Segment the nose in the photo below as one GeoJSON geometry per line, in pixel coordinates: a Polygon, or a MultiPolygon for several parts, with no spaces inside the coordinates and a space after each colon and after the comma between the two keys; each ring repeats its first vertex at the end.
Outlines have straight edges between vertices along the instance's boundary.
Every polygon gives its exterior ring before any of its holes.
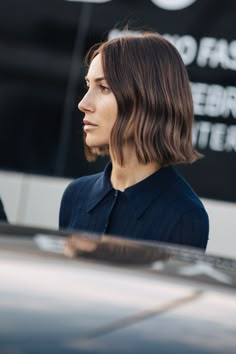
{"type": "Polygon", "coordinates": [[[84,95],[84,96],[80,102],[78,104],[78,109],[83,112],[85,113],[88,112],[93,112],[94,110],[94,104],[90,94],[89,91],[84,95]]]}

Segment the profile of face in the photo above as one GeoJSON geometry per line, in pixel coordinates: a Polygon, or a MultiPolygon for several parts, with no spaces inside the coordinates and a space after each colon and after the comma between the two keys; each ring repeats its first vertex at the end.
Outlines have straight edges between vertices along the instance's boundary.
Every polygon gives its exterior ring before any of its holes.
{"type": "Polygon", "coordinates": [[[117,102],[114,94],[105,79],[102,64],[102,58],[100,53],[91,62],[86,78],[86,80],[88,91],[78,105],[79,110],[84,113],[84,117],[83,121],[84,125],[84,130],[86,134],[85,142],[89,147],[94,148],[105,147],[103,146],[109,145],[111,131],[117,117],[118,109],[117,102]]]}
{"type": "Polygon", "coordinates": [[[121,166],[125,164],[125,152],[129,151],[135,154],[140,163],[145,164],[156,161],[163,166],[171,164],[192,162],[201,157],[194,149],[192,145],[193,103],[188,74],[180,55],[174,46],[163,37],[157,33],[146,32],[141,35],[115,38],[91,47],[84,60],[89,66],[86,80],[88,87],[88,91],[77,107],[84,113],[84,151],[88,161],[94,161],[98,155],[110,154],[113,160],[117,161],[121,166]]]}

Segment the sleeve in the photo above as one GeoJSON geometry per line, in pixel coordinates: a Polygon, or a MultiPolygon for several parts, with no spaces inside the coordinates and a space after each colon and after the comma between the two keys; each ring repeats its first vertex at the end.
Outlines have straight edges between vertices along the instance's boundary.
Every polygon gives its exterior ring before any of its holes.
{"type": "Polygon", "coordinates": [[[207,246],[209,231],[209,219],[207,213],[204,208],[196,208],[189,211],[182,215],[174,226],[171,233],[170,242],[177,244],[199,248],[205,250],[207,246]]]}
{"type": "Polygon", "coordinates": [[[62,196],[59,213],[59,228],[61,229],[63,228],[64,229],[68,228],[71,220],[73,207],[74,202],[74,198],[75,190],[74,182],[71,182],[67,187],[64,192],[62,196]]]}
{"type": "Polygon", "coordinates": [[[0,221],[7,222],[8,222],[6,214],[4,208],[3,204],[0,198],[0,221]]]}

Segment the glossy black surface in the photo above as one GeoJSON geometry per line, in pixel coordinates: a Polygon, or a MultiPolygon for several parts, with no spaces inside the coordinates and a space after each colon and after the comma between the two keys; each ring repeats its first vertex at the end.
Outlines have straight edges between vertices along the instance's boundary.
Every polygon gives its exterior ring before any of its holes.
{"type": "Polygon", "coordinates": [[[65,233],[55,231],[2,225],[0,231],[0,352],[5,354],[54,353],[186,353],[235,353],[236,341],[236,323],[235,260],[206,256],[198,251],[160,245],[155,245],[133,242],[128,240],[80,234],[67,237],[65,233]]]}

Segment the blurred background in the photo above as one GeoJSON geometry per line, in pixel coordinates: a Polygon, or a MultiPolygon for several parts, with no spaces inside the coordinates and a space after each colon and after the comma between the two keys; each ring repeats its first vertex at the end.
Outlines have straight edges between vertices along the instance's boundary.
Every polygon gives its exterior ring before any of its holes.
{"type": "Polygon", "coordinates": [[[108,38],[121,35],[121,30],[127,23],[133,31],[145,30],[156,31],[166,36],[178,49],[188,70],[194,100],[195,122],[193,137],[194,145],[206,157],[190,166],[177,166],[205,204],[210,217],[210,238],[208,251],[236,257],[236,56],[236,2],[232,0],[145,0],[135,1],[109,0],[105,1],[25,0],[2,0],[0,4],[0,195],[10,222],[20,224],[57,228],[60,199],[64,189],[72,178],[101,171],[107,162],[107,158],[101,158],[95,163],[86,162],[83,151],[82,140],[82,115],[77,109],[77,104],[85,92],[84,85],[84,77],[86,70],[83,61],[84,55],[90,46],[108,38]]]}

